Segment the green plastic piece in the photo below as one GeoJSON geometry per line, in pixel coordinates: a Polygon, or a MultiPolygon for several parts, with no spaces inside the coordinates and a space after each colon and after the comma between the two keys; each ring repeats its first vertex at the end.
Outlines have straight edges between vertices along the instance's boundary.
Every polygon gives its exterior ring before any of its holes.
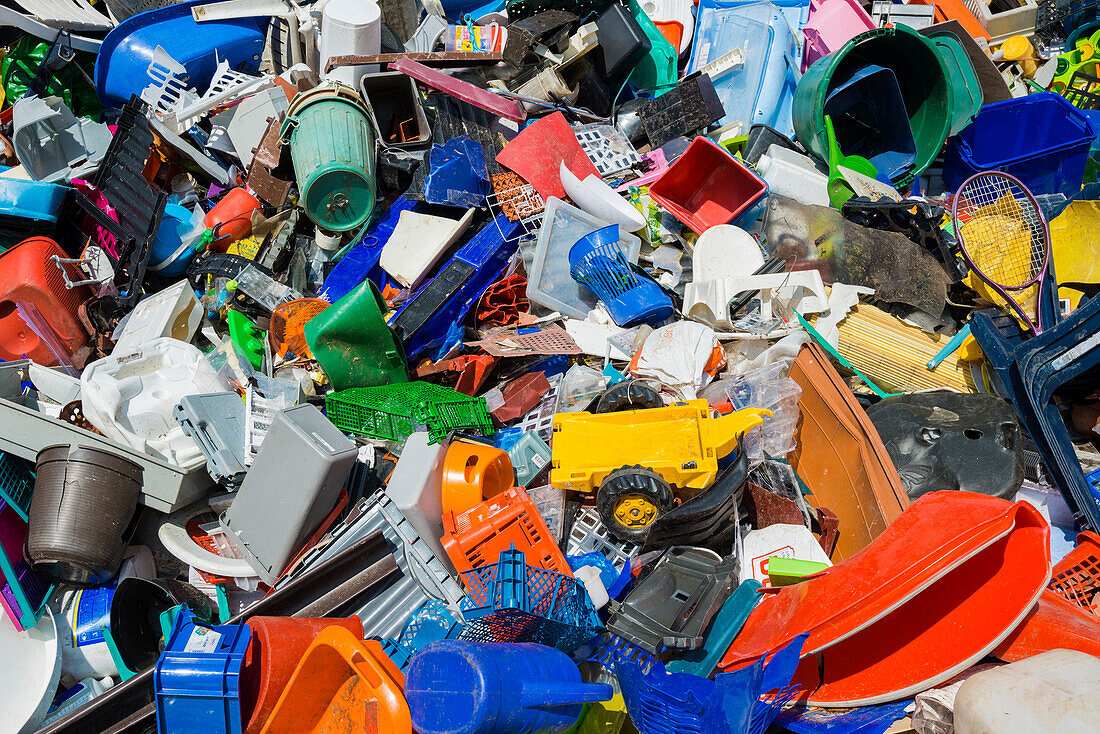
{"type": "Polygon", "coordinates": [[[829,564],[813,561],[779,557],[774,556],[768,558],[767,565],[768,575],[772,586],[777,587],[789,586],[799,582],[810,576],[829,568],[829,564]]]}
{"type": "Polygon", "coordinates": [[[137,672],[130,669],[124,663],[108,626],[99,627],[99,630],[102,634],[107,645],[111,656],[122,682],[126,681],[135,676],[137,672]]]}
{"type": "Polygon", "coordinates": [[[291,111],[281,127],[281,138],[290,145],[291,156],[301,196],[300,203],[313,222],[329,231],[343,232],[362,226],[372,214],[376,201],[375,161],[377,152],[376,136],[367,111],[360,103],[342,96],[316,96],[291,111]]]}
{"type": "Polygon", "coordinates": [[[828,144],[828,162],[829,174],[827,189],[832,206],[839,210],[844,203],[855,195],[839,168],[843,167],[874,178],[877,174],[877,169],[864,157],[855,155],[843,156],[836,139],[832,118],[826,114],[825,122],[828,144]]]}
{"type": "Polygon", "coordinates": [[[216,596],[217,608],[217,624],[226,624],[232,616],[229,606],[228,597],[223,584],[215,584],[214,587],[216,596]]]}
{"type": "Polygon", "coordinates": [[[797,138],[819,159],[828,161],[829,149],[824,114],[825,103],[831,89],[848,78],[856,68],[870,64],[882,66],[895,71],[908,114],[916,150],[913,175],[920,175],[934,162],[949,135],[965,126],[976,111],[975,99],[980,100],[980,88],[975,70],[964,52],[959,54],[950,42],[940,43],[925,37],[906,25],[899,24],[893,27],[869,30],[854,37],[836,52],[821,58],[809,68],[798,83],[793,103],[793,122],[797,138]]]}
{"type": "Polygon", "coordinates": [[[484,399],[470,397],[448,388],[425,382],[415,381],[402,384],[349,389],[329,394],[326,398],[326,414],[330,421],[344,432],[392,441],[402,441],[418,430],[427,430],[432,443],[442,440],[450,431],[475,432],[485,436],[493,436],[494,430],[484,399]]]}
{"type": "Polygon", "coordinates": [[[231,338],[233,342],[247,357],[253,369],[258,370],[262,369],[265,347],[266,332],[262,330],[250,319],[241,312],[234,310],[230,310],[227,316],[227,321],[231,338]]]}
{"type": "Polygon", "coordinates": [[[676,85],[678,78],[677,69],[678,57],[677,50],[664,36],[641,7],[636,0],[629,0],[628,9],[652,44],[649,53],[640,60],[629,77],[629,82],[640,89],[652,92],[655,97],[669,91],[676,85]]]}
{"type": "MultiPolygon", "coordinates": [[[[57,72],[48,77],[43,96],[59,96],[76,116],[96,118],[102,110],[93,85],[88,82],[94,75],[95,56],[85,52],[76,52],[76,58],[57,72]]],[[[0,82],[3,86],[8,103],[12,104],[25,96],[43,60],[49,55],[51,43],[29,36],[23,36],[0,62],[0,82]]]]}
{"type": "Polygon", "coordinates": [[[836,349],[799,313],[794,311],[800,323],[810,336],[835,359],[842,365],[854,373],[878,396],[884,398],[895,395],[885,391],[881,388],[852,364],[836,349]]]}
{"type": "Polygon", "coordinates": [[[758,591],[763,585],[754,579],[747,579],[728,597],[711,623],[702,646],[696,649],[688,651],[682,656],[666,663],[667,671],[709,677],[735,637],[741,630],[750,614],[762,598],[758,591]]]}
{"type": "Polygon", "coordinates": [[[376,286],[369,281],[364,281],[344,297],[309,320],[304,327],[304,334],[307,345],[336,391],[358,387],[370,387],[407,382],[407,367],[401,343],[383,318],[387,307],[376,286]]]}
{"type": "Polygon", "coordinates": [[[166,643],[169,638],[183,604],[179,604],[169,608],[159,614],[159,623],[161,631],[161,635],[166,643]]]}
{"type": "Polygon", "coordinates": [[[32,464],[13,454],[0,452],[0,499],[14,510],[24,522],[29,521],[29,511],[35,480],[35,474],[31,469],[32,464]]]}

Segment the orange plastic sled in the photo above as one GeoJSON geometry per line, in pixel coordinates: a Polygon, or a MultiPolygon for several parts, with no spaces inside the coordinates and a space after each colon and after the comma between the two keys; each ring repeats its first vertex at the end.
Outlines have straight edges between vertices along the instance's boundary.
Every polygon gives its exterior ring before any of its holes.
{"type": "Polygon", "coordinates": [[[830,558],[836,563],[854,555],[882,533],[911,504],[902,482],[876,430],[820,346],[810,343],[803,346],[790,371],[790,377],[802,388],[799,404],[800,416],[796,434],[797,448],[787,456],[792,467],[813,493],[808,499],[812,505],[829,509],[839,517],[838,540],[830,558]]]}
{"type": "Polygon", "coordinates": [[[362,734],[369,731],[378,734],[412,734],[410,711],[403,695],[404,676],[376,641],[362,641],[343,627],[328,627],[320,633],[306,651],[263,728],[262,734],[362,734]]]}
{"type": "Polygon", "coordinates": [[[857,555],[797,585],[779,590],[756,608],[718,666],[724,670],[739,668],[790,642],[798,634],[809,633],[795,677],[803,699],[820,706],[863,706],[901,699],[947,680],[987,655],[1016,628],[1035,605],[1050,576],[1049,527],[1035,507],[966,491],[931,492],[918,500],[877,539],[857,555]]]}

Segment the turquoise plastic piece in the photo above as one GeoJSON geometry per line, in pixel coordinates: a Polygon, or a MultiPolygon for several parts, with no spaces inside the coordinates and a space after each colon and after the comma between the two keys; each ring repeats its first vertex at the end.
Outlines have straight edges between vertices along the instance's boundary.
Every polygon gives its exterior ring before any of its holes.
{"type": "Polygon", "coordinates": [[[763,585],[754,579],[748,579],[740,584],[731,596],[725,602],[713,620],[702,647],[689,651],[685,655],[666,664],[668,672],[686,673],[707,678],[716,668],[721,658],[745,623],[749,615],[762,598],[758,591],[763,585]]]}

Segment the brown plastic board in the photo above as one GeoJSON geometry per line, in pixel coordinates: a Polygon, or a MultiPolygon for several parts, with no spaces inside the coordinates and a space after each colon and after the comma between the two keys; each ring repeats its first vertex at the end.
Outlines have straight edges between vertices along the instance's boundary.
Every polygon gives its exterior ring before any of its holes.
{"type": "Polygon", "coordinates": [[[831,555],[832,562],[844,561],[866,546],[910,505],[909,498],[876,430],[820,346],[814,343],[804,345],[790,372],[790,376],[802,389],[799,405],[800,415],[796,435],[797,448],[787,456],[790,464],[813,493],[807,500],[814,506],[827,508],[839,517],[838,539],[831,555]]]}

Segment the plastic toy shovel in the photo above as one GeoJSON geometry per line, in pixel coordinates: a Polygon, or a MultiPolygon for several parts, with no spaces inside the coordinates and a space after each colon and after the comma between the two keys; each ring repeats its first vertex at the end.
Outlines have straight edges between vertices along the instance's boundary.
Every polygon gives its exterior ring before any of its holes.
{"type": "Polygon", "coordinates": [[[829,176],[827,188],[832,206],[839,209],[843,203],[854,195],[854,191],[847,183],[839,168],[846,168],[861,173],[873,178],[877,175],[877,169],[865,157],[853,155],[843,156],[840,150],[831,116],[827,115],[824,117],[829,155],[829,176]]]}

